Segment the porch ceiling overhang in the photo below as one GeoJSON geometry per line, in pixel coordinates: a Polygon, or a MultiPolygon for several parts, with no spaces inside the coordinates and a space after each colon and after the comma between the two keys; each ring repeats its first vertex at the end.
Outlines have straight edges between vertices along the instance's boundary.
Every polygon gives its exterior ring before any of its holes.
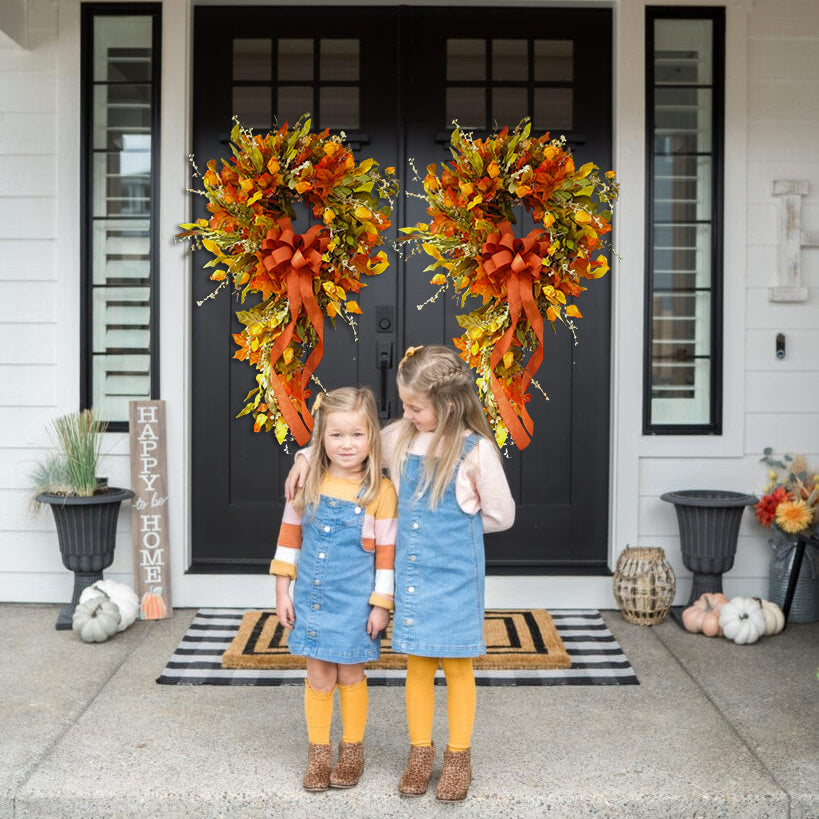
{"type": "Polygon", "coordinates": [[[29,9],[29,0],[4,0],[0,5],[0,47],[16,46],[22,48],[27,48],[27,40],[29,9]]]}

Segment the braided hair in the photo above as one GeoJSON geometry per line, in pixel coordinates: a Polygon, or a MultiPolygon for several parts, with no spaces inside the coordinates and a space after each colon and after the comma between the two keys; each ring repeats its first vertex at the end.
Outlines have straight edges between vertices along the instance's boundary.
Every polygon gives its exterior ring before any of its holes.
{"type": "MultiPolygon", "coordinates": [[[[410,347],[399,365],[397,379],[398,385],[425,397],[430,403],[438,421],[424,464],[423,474],[418,491],[419,497],[429,490],[431,508],[435,508],[441,500],[447,487],[454,476],[463,447],[463,432],[468,429],[494,443],[493,435],[476,392],[473,376],[463,360],[451,349],[440,346],[410,347]]],[[[418,433],[411,421],[398,421],[402,426],[397,436],[391,467],[392,474],[400,475],[413,440],[418,433]]]]}

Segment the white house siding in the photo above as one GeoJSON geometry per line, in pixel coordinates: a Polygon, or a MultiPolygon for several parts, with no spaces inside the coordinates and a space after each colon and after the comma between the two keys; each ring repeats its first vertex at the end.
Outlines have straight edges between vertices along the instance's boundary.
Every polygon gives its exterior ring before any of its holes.
{"type": "MultiPolygon", "coordinates": [[[[772,304],[767,295],[776,275],[776,202],[770,194],[773,179],[800,179],[810,184],[802,209],[804,229],[819,233],[819,142],[816,138],[819,90],[819,5],[812,0],[732,0],[727,7],[727,102],[724,435],[719,437],[677,438],[641,436],[644,164],[644,0],[615,1],[615,168],[623,186],[613,239],[620,258],[613,271],[611,506],[611,565],[626,544],[662,545],[679,574],[679,601],[687,599],[691,577],[681,564],[674,508],[658,500],[663,492],[691,487],[759,492],[766,478],[758,456],[764,446],[805,452],[819,463],[819,311],[819,250],[804,249],[801,259],[810,299],[802,304],[772,304]],[[774,336],[786,332],[789,355],[781,362],[774,358],[774,336]]],[[[25,50],[0,36],[0,384],[0,600],[65,601],[70,595],[72,578],[59,561],[53,524],[48,512],[34,521],[26,512],[26,473],[44,450],[46,421],[79,405],[79,273],[77,227],[79,160],[79,0],[29,0],[28,41],[25,50]]],[[[179,605],[269,605],[273,597],[269,579],[259,576],[186,576],[189,400],[188,284],[183,250],[171,241],[175,223],[184,220],[187,206],[191,0],[164,0],[163,11],[162,191],[160,204],[161,396],[167,401],[169,477],[174,604],[179,605]]],[[[610,580],[602,578],[488,578],[489,605],[613,606],[610,580]]],[[[735,567],[724,579],[727,593],[765,593],[769,554],[764,535],[748,511],[744,515],[735,567]]],[[[107,575],[132,580],[129,509],[122,508],[115,561],[107,575]]],[[[127,439],[109,434],[106,471],[112,483],[128,486],[127,439]]]]}

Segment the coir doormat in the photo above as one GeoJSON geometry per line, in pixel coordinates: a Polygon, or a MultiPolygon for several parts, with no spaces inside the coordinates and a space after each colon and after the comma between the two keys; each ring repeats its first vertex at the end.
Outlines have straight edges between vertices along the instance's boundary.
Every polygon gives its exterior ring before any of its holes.
{"type": "MultiPolygon", "coordinates": [[[[535,669],[570,668],[571,662],[547,610],[489,610],[485,612],[484,631],[487,653],[473,661],[475,669],[535,669]]],[[[290,655],[287,643],[288,631],[281,627],[273,611],[248,611],[244,615],[237,634],[222,656],[222,667],[230,669],[281,669],[306,668],[305,657],[290,655]]],[[[393,652],[391,646],[392,620],[381,639],[381,659],[366,664],[367,670],[406,669],[406,655],[393,652]]]]}
{"type": "MultiPolygon", "coordinates": [[[[596,610],[551,610],[551,619],[571,661],[571,668],[512,669],[492,668],[476,670],[476,684],[486,686],[610,685],[636,685],[638,680],[626,656],[596,610]]],[[[275,686],[284,685],[304,685],[304,668],[267,669],[247,668],[232,669],[222,667],[222,656],[236,637],[247,611],[243,609],[202,609],[197,614],[158,679],[157,683],[171,685],[275,686]]],[[[369,686],[402,686],[405,680],[405,670],[398,668],[374,669],[367,672],[369,686]]],[[[445,684],[441,670],[436,677],[436,684],[445,684]]]]}

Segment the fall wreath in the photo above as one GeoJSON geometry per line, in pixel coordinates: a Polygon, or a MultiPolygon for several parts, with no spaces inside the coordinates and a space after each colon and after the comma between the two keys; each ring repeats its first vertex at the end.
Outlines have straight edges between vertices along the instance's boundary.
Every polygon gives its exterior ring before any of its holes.
{"type": "Polygon", "coordinates": [[[426,271],[437,271],[430,281],[442,290],[453,288],[464,306],[467,296],[480,296],[483,305],[457,318],[464,333],[453,341],[464,359],[476,371],[478,389],[499,446],[503,446],[509,434],[520,449],[528,445],[534,427],[525,406],[530,397],[528,389],[543,359],[544,322],[562,322],[574,332],[574,320],[582,315],[572,300],[586,290],[581,281],[603,277],[609,267],[602,250],[602,236],[611,231],[611,205],[619,191],[611,170],[602,175],[592,162],[577,169],[563,139],[530,136],[530,124],[525,119],[511,132],[507,128],[482,141],[456,127],[451,136],[452,161],[442,165],[440,174],[435,164],[429,165],[423,184],[430,222],[403,229],[404,239],[414,241],[433,259],[426,271]],[[522,238],[514,236],[515,209],[522,207],[530,212],[537,226],[522,238]]]}
{"type": "Polygon", "coordinates": [[[204,266],[214,269],[209,278],[220,283],[208,298],[227,284],[243,303],[248,294],[259,294],[261,302],[235,313],[245,329],[232,337],[240,349],[234,355],[257,368],[257,387],[250,391],[240,415],[253,414],[255,431],[272,430],[281,444],[290,432],[300,446],[309,439],[313,422],[306,403],[310,393],[308,385],[323,355],[323,316],[340,317],[355,328],[353,314],[362,313],[358,303],[348,295],[358,293],[365,285],[360,277],[382,273],[389,264],[385,251],[376,251],[385,230],[390,227],[391,204],[398,187],[394,168],[386,168],[382,176],[372,158],[356,164],[351,149],[344,143],[344,136],[310,132],[311,120],[306,114],[290,130],[287,124],[265,135],[255,135],[236,122],[231,133],[232,159],[210,160],[202,179],[204,190],[193,191],[206,197],[210,216],[184,225],[178,238],[187,239],[214,255],[204,266]],[[293,224],[296,201],[305,203],[318,223],[299,234],[293,224]]]}

